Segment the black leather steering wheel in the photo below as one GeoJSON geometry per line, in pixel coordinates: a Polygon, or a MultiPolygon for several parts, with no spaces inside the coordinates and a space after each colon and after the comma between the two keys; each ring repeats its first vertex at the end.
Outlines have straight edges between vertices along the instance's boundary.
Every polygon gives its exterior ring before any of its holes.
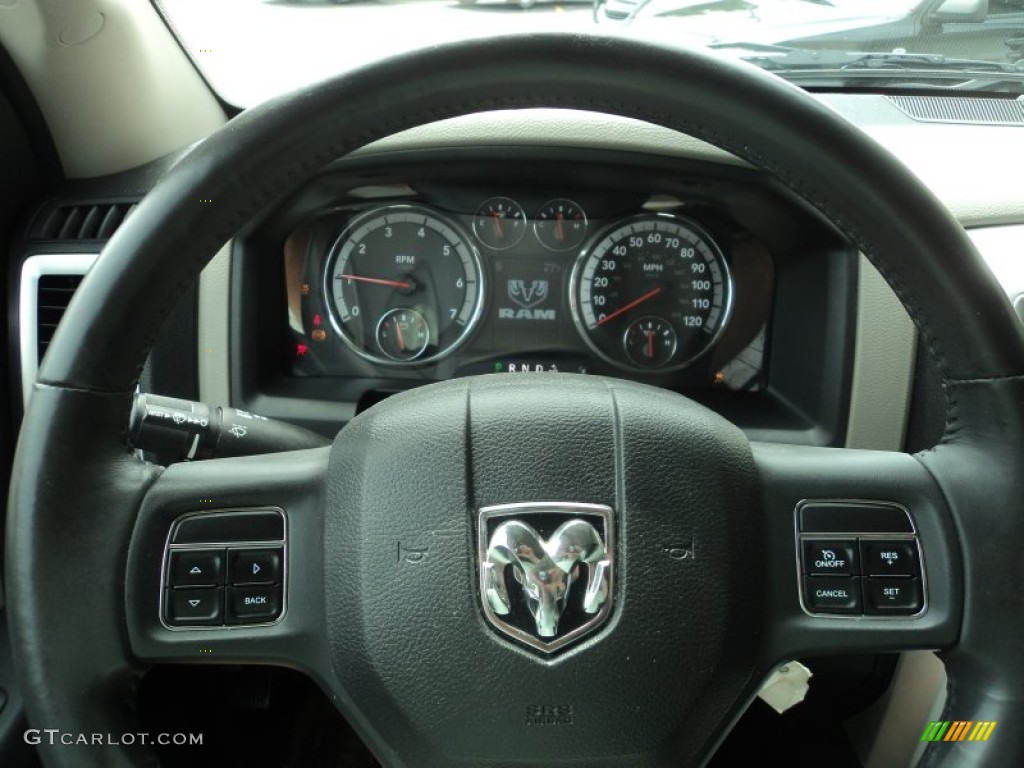
{"type": "MultiPolygon", "coordinates": [[[[147,663],[279,663],[303,669],[326,691],[386,765],[697,765],[709,756],[775,663],[811,653],[940,649],[950,679],[945,719],[1006,721],[987,742],[930,745],[927,765],[1009,765],[1024,762],[1024,732],[1011,721],[1024,707],[1024,635],[1021,489],[1024,337],[1002,292],[955,220],[909,171],[862,133],[800,90],[752,67],[711,56],[604,37],[545,35],[460,43],[399,57],[252,108],[191,151],[146,198],[109,244],[72,303],[47,356],[21,429],[8,514],[7,592],[14,649],[31,724],[76,734],[136,731],[134,685],[147,663]],[[576,108],[639,118],[707,140],[772,173],[834,223],[873,261],[904,302],[942,373],[948,419],[941,443],[920,455],[751,444],[725,420],[682,397],[629,383],[586,377],[457,380],[392,397],[346,426],[330,449],[157,467],[138,461],[124,440],[128,411],[140,367],[165,317],[208,260],[240,228],[327,163],[378,138],[430,121],[485,110],[538,106],[576,108]],[[474,553],[478,508],[494,504],[554,500],[607,504],[618,530],[611,618],[588,639],[550,658],[506,642],[482,618],[474,553]],[[181,514],[201,509],[200,498],[218,508],[279,507],[288,514],[287,613],[275,626],[171,632],[158,621],[161,557],[170,525],[181,514]],[[920,617],[815,617],[801,609],[793,510],[803,498],[896,501],[912,513],[927,569],[927,609],[920,617]],[[538,707],[571,707],[572,725],[542,728],[523,720],[538,707]],[[395,543],[416,540],[431,553],[417,564],[395,562],[395,543]],[[665,544],[685,537],[697,555],[684,563],[659,555],[665,544]],[[674,485],[644,482],[650,472],[679,478],[674,485]]],[[[152,753],[136,746],[51,746],[42,751],[47,766],[126,766],[152,763],[152,753]]]]}

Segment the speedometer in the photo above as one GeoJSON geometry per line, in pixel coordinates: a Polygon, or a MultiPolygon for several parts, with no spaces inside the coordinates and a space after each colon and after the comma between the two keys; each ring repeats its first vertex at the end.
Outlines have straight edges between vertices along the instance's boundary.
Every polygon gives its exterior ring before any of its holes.
{"type": "Polygon", "coordinates": [[[336,241],[327,260],[324,288],[331,318],[342,339],[360,356],[384,364],[416,364],[438,360],[465,341],[481,313],[482,272],[477,252],[455,224],[432,209],[420,206],[394,205],[374,210],[354,219],[336,241]]]}
{"type": "Polygon", "coordinates": [[[601,236],[575,264],[571,282],[571,304],[575,323],[586,343],[601,357],[618,366],[631,369],[670,371],[686,366],[713,346],[728,321],[732,302],[732,283],[726,259],[711,235],[693,220],[666,214],[647,214],[621,222],[601,236]]]}

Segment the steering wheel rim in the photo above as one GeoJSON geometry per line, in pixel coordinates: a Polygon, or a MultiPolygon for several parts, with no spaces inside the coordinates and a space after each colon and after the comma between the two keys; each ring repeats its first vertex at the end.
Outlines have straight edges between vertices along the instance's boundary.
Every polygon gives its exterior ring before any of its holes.
{"type": "MultiPolygon", "coordinates": [[[[142,667],[136,658],[156,641],[132,631],[133,570],[116,553],[137,547],[136,516],[177,481],[175,510],[188,508],[180,482],[133,457],[123,437],[138,372],[163,320],[198,272],[237,230],[328,162],[383,137],[423,123],[480,111],[530,107],[586,109],[642,119],[703,139],[769,171],[825,216],[868,256],[901,298],[942,374],[947,409],[946,432],[937,447],[906,461],[842,451],[844,467],[837,470],[834,454],[755,452],[763,482],[789,488],[797,480],[824,496],[827,484],[806,471],[885,473],[913,476],[922,496],[936,496],[936,531],[951,552],[948,612],[927,626],[945,641],[949,718],[998,720],[1024,701],[1024,666],[1012,641],[1024,620],[1001,611],[1011,593],[1006,575],[1020,572],[1020,565],[990,539],[992,529],[1019,536],[1022,525],[1004,514],[1018,506],[1024,425],[1020,414],[1024,340],[1012,310],[958,223],[907,169],[852,126],[797,88],[750,66],[697,51],[679,51],[622,39],[551,34],[458,43],[392,59],[253,108],[192,150],[150,194],[110,242],[73,302],[47,356],[24,420],[15,462],[8,516],[7,580],[13,645],[32,725],[75,733],[130,732],[135,715],[132,688],[142,667]],[[807,459],[802,474],[781,469],[795,455],[807,459]]],[[[970,751],[929,746],[927,764],[1010,763],[1024,756],[1024,740],[1006,730],[970,751]]],[[[103,745],[69,750],[57,744],[43,750],[48,765],[140,765],[153,758],[146,748],[103,745]]],[[[387,761],[401,762],[371,722],[361,722],[359,705],[334,688],[335,699],[387,761]]],[[[298,487],[308,478],[298,467],[277,480],[298,487]]],[[[216,486],[215,470],[196,465],[192,475],[216,486]]],[[[916,647],[909,634],[892,633],[892,648],[916,647]]],[[[261,500],[260,479],[249,475],[251,490],[237,497],[261,500]]],[[[247,658],[274,659],[256,646],[247,658]]]]}

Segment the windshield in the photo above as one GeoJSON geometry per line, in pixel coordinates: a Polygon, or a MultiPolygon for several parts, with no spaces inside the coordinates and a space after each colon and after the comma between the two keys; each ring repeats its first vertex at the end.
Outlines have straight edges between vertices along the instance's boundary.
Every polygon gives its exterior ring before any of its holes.
{"type": "Polygon", "coordinates": [[[1024,90],[1024,0],[216,0],[156,0],[157,5],[201,71],[225,101],[243,107],[379,58],[441,42],[506,33],[541,31],[585,31],[636,37],[676,46],[704,46],[753,62],[804,87],[832,89],[894,89],[957,88],[1019,96],[1024,90]]]}

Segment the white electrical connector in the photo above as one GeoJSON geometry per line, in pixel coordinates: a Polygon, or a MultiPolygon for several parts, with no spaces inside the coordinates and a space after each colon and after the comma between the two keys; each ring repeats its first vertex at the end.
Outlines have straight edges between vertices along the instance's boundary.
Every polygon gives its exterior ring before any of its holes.
{"type": "Polygon", "coordinates": [[[808,680],[813,676],[809,669],[797,661],[790,661],[779,666],[769,675],[758,692],[758,696],[781,715],[793,706],[803,701],[809,688],[808,680]]]}

